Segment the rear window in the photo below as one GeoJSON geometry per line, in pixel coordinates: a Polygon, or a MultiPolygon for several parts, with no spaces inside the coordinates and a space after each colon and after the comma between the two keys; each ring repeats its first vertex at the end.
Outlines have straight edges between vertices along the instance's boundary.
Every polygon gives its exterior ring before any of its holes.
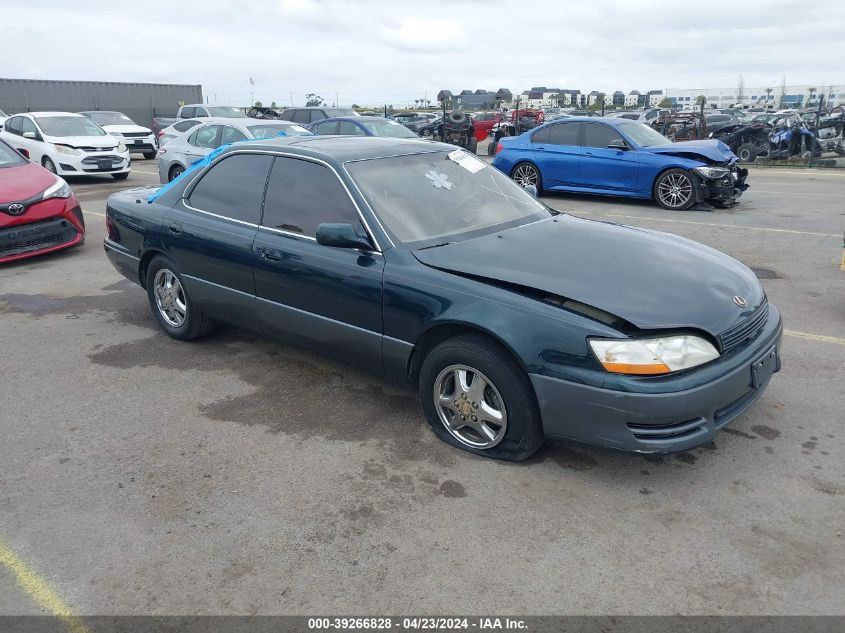
{"type": "Polygon", "coordinates": [[[207,109],[211,117],[240,118],[247,118],[246,114],[238,108],[226,106],[208,106],[207,109]]]}
{"type": "Polygon", "coordinates": [[[234,154],[219,161],[205,174],[190,193],[190,207],[232,219],[257,225],[260,217],[262,199],[265,185],[272,160],[272,156],[261,154],[234,154]]]}

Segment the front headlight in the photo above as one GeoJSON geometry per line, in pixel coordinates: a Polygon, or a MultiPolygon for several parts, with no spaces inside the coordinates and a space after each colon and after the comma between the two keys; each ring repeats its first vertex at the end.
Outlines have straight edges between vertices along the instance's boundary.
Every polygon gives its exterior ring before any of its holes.
{"type": "Polygon", "coordinates": [[[122,139],[118,141],[117,149],[118,153],[122,153],[126,151],[127,147],[122,139]]]}
{"type": "Polygon", "coordinates": [[[639,375],[658,375],[691,368],[711,361],[719,357],[719,353],[711,343],[701,337],[690,335],[678,335],[666,337],[635,339],[591,339],[589,343],[598,361],[608,372],[639,375]]]}
{"type": "Polygon", "coordinates": [[[65,180],[57,176],[55,181],[51,186],[46,189],[42,195],[42,200],[54,198],[68,198],[71,194],[71,189],[65,180]]]}
{"type": "Polygon", "coordinates": [[[70,155],[75,156],[81,155],[81,151],[75,148],[66,145],[58,144],[53,144],[54,149],[58,152],[62,154],[70,155]]]}
{"type": "Polygon", "coordinates": [[[731,172],[727,169],[718,167],[708,167],[698,167],[693,169],[692,171],[701,176],[707,179],[720,179],[725,177],[731,172]]]}

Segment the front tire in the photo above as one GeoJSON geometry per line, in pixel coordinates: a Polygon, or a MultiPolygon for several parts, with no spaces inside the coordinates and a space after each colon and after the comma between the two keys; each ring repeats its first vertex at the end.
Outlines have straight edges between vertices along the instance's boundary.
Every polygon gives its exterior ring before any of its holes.
{"type": "Polygon", "coordinates": [[[468,142],[466,147],[467,151],[473,154],[477,154],[477,139],[473,136],[468,142]]]}
{"type": "Polygon", "coordinates": [[[154,152],[147,152],[143,153],[144,158],[148,160],[153,160],[156,158],[157,152],[153,151],[154,152]]]}
{"type": "Polygon", "coordinates": [[[677,211],[688,210],[695,202],[695,184],[692,176],[688,171],[677,168],[673,168],[666,171],[659,176],[654,185],[653,195],[656,202],[664,209],[677,211]]]}
{"type": "Polygon", "coordinates": [[[531,383],[527,375],[503,349],[489,340],[477,335],[462,335],[444,341],[432,350],[423,363],[420,374],[419,389],[425,415],[435,434],[448,444],[481,456],[512,461],[521,461],[528,458],[542,446],[544,439],[539,408],[531,383]]]}
{"type": "Polygon", "coordinates": [[[147,268],[146,285],[149,302],[154,316],[163,330],[171,337],[180,340],[191,340],[205,335],[214,328],[215,322],[204,314],[195,309],[180,272],[173,262],[164,256],[155,256],[147,268]]]}
{"type": "Polygon", "coordinates": [[[516,165],[511,174],[511,178],[519,185],[524,188],[530,185],[536,186],[538,194],[542,194],[542,178],[538,168],[530,163],[524,162],[516,165]]]}
{"type": "Polygon", "coordinates": [[[751,143],[744,143],[737,148],[736,154],[741,162],[753,163],[758,155],[757,147],[751,143]]]}
{"type": "Polygon", "coordinates": [[[112,174],[113,179],[117,181],[121,181],[127,179],[129,175],[129,171],[124,173],[120,173],[112,174]]]}
{"type": "Polygon", "coordinates": [[[57,169],[54,163],[50,158],[45,156],[42,160],[42,166],[53,174],[57,174],[57,169]]]}
{"type": "Polygon", "coordinates": [[[174,180],[184,172],[185,168],[178,164],[177,164],[170,168],[168,175],[168,180],[169,182],[174,180]]]}

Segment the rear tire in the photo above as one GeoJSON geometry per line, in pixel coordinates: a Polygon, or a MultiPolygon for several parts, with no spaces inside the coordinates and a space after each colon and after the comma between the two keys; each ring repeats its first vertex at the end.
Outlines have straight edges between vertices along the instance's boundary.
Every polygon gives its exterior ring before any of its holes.
{"type": "Polygon", "coordinates": [[[692,175],[686,170],[678,168],[674,168],[662,173],[655,182],[653,189],[653,199],[664,209],[676,211],[688,210],[696,201],[695,190],[695,182],[692,175]]]}
{"type": "Polygon", "coordinates": [[[168,180],[169,182],[174,180],[183,173],[184,173],[185,169],[182,165],[176,164],[170,168],[168,175],[168,180]]]}
{"type": "Polygon", "coordinates": [[[178,340],[191,340],[208,334],[215,326],[215,321],[195,309],[178,267],[168,258],[160,255],[153,258],[147,267],[146,286],[148,298],[153,315],[166,334],[178,340]]]}
{"type": "Polygon", "coordinates": [[[472,153],[473,154],[477,154],[477,139],[473,136],[468,143],[466,148],[468,152],[472,153]]]}
{"type": "Polygon", "coordinates": [[[512,171],[511,178],[519,185],[524,188],[529,185],[533,184],[537,189],[538,196],[543,193],[542,181],[542,177],[537,167],[531,163],[523,162],[516,165],[512,171]]]}
{"type": "Polygon", "coordinates": [[[147,152],[143,153],[144,158],[148,160],[153,160],[156,158],[157,152],[153,151],[154,152],[147,152]]]}
{"type": "Polygon", "coordinates": [[[124,172],[126,173],[122,173],[112,174],[113,179],[117,181],[121,181],[127,179],[129,175],[129,172],[124,172]]]}
{"type": "Polygon", "coordinates": [[[479,335],[463,335],[446,340],[434,348],[425,359],[421,369],[419,387],[425,415],[435,434],[448,444],[480,456],[512,461],[524,461],[540,448],[544,441],[540,411],[532,385],[527,375],[507,352],[493,342],[479,335]],[[463,388],[459,375],[463,375],[463,388]]]}

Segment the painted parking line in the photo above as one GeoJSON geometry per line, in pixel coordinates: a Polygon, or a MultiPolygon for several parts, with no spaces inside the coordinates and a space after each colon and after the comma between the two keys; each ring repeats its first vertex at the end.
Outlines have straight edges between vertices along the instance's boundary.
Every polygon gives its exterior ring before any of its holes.
{"type": "Polygon", "coordinates": [[[88,633],[88,628],[46,581],[33,571],[10,550],[4,543],[0,540],[0,565],[12,574],[20,587],[39,605],[52,615],[64,622],[70,633],[88,633]]]}
{"type": "Polygon", "coordinates": [[[89,211],[83,209],[83,214],[86,215],[92,215],[102,217],[106,217],[106,214],[104,213],[89,211]]]}
{"type": "Polygon", "coordinates": [[[784,333],[785,335],[813,341],[845,345],[845,338],[801,332],[797,331],[784,329],[784,333]]]}
{"type": "Polygon", "coordinates": [[[761,190],[755,188],[752,193],[774,194],[781,195],[790,195],[799,194],[803,196],[820,196],[841,197],[845,197],[845,194],[839,193],[824,193],[816,192],[794,191],[777,191],[761,190]]]}
{"type": "Polygon", "coordinates": [[[804,176],[844,177],[845,177],[845,173],[837,172],[825,171],[806,169],[798,169],[793,171],[783,170],[775,170],[763,167],[752,167],[752,170],[759,174],[772,174],[781,175],[804,176]]]}
{"type": "Polygon", "coordinates": [[[586,214],[589,215],[599,215],[603,216],[659,222],[675,223],[714,227],[734,229],[756,230],[760,231],[791,234],[808,235],[815,236],[841,238],[841,234],[833,234],[796,230],[740,225],[701,222],[695,221],[632,215],[611,213],[599,211],[587,211],[579,210],[575,212],[566,212],[572,215],[586,214]]]}

